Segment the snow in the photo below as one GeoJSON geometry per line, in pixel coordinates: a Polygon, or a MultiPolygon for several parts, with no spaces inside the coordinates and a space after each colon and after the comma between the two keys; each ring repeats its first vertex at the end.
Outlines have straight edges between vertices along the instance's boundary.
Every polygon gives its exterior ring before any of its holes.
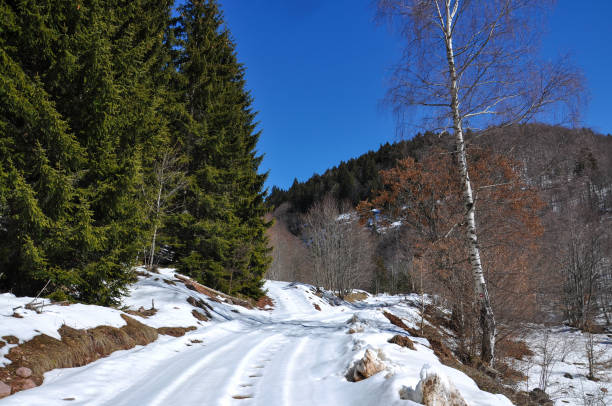
{"type": "MultiPolygon", "coordinates": [[[[424,338],[414,338],[416,352],[387,342],[393,335],[406,333],[389,322],[381,312],[385,309],[403,318],[408,325],[417,323],[418,311],[408,303],[419,299],[415,296],[402,297],[385,295],[371,296],[362,302],[330,304],[329,296],[306,284],[266,281],[265,288],[275,304],[274,310],[266,311],[215,302],[178,282],[174,286],[165,282],[175,280],[174,270],[166,269],[146,277],[140,277],[123,304],[133,309],[150,308],[152,298],[158,313],[148,318],[136,317],[140,321],[154,327],[196,325],[197,329],[177,338],[165,336],[146,346],[118,352],[82,367],[49,371],[40,387],[24,391],[0,400],[0,405],[66,405],[65,399],[71,399],[70,405],[166,405],[173,401],[185,405],[416,405],[413,401],[399,399],[401,388],[416,386],[426,365],[448,379],[471,406],[512,405],[506,397],[480,391],[474,381],[460,371],[442,365],[424,338]],[[367,379],[354,383],[346,380],[345,375],[351,364],[362,357],[367,349],[375,351],[385,364],[385,370],[367,379]],[[185,301],[190,296],[203,300],[213,308],[211,322],[198,322],[191,314],[193,307],[185,301]],[[353,334],[348,333],[350,326],[359,324],[360,328],[353,334]]],[[[65,321],[79,329],[101,324],[119,325],[121,310],[72,305],[68,306],[47,306],[41,315],[27,313],[24,319],[5,318],[2,322],[2,335],[10,328],[22,341],[35,334],[33,327],[50,335],[57,334],[57,329],[65,321]],[[33,323],[47,319],[54,322],[44,327],[33,323]]],[[[14,307],[16,303],[27,303],[29,299],[3,295],[3,309],[14,307]]]]}
{"type": "MultiPolygon", "coordinates": [[[[31,339],[36,335],[43,334],[60,339],[59,329],[63,324],[76,329],[87,329],[102,325],[107,325],[115,327],[123,327],[126,323],[120,316],[121,312],[106,307],[77,304],[68,306],[50,305],[48,300],[38,300],[38,304],[44,302],[44,311],[40,314],[32,310],[25,309],[25,305],[35,300],[29,297],[17,297],[9,293],[0,294],[0,336],[14,336],[22,343],[31,339]],[[23,318],[13,317],[14,312],[23,318]]],[[[0,367],[11,362],[4,357],[16,344],[8,344],[0,349],[0,367]]]]}
{"type": "Polygon", "coordinates": [[[602,334],[593,335],[595,359],[601,364],[596,368],[596,375],[597,381],[587,379],[588,369],[586,354],[586,346],[588,335],[578,330],[564,326],[551,328],[547,328],[543,326],[533,326],[532,331],[523,339],[529,343],[534,355],[522,361],[515,361],[513,367],[527,375],[528,379],[517,388],[528,392],[540,386],[540,381],[544,353],[549,360],[550,370],[546,391],[554,402],[554,406],[579,405],[612,405],[612,371],[609,365],[612,360],[612,337],[602,334]]]}

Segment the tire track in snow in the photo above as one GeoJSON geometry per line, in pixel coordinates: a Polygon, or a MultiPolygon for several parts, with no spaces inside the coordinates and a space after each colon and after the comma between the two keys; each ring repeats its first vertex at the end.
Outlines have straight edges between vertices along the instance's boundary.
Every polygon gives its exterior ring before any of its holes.
{"type": "Polygon", "coordinates": [[[193,351],[181,356],[163,370],[153,379],[149,376],[133,385],[132,396],[127,397],[123,394],[120,399],[113,399],[105,404],[115,406],[130,406],[142,403],[145,398],[147,406],[161,406],[167,404],[178,391],[191,391],[200,384],[194,377],[200,374],[206,374],[212,365],[219,364],[219,359],[223,359],[226,354],[231,353],[234,349],[244,347],[244,341],[250,341],[254,332],[244,334],[238,333],[232,337],[224,337],[210,343],[198,351],[193,351]],[[150,393],[152,397],[147,398],[142,393],[150,393]],[[204,356],[199,359],[193,359],[200,354],[204,356]],[[218,343],[227,341],[218,347],[218,343]]]}
{"type": "Polygon", "coordinates": [[[271,342],[279,342],[282,336],[279,334],[274,334],[265,337],[245,354],[243,355],[232,376],[227,381],[225,385],[225,395],[219,404],[221,406],[229,406],[233,401],[247,399],[256,396],[256,393],[252,391],[254,385],[249,387],[241,386],[242,378],[248,377],[252,379],[261,377],[261,372],[258,371],[265,368],[261,360],[254,362],[257,355],[262,355],[263,348],[269,347],[271,342]],[[249,391],[244,391],[244,388],[249,388],[249,391]]]}
{"type": "Polygon", "coordinates": [[[299,341],[292,353],[287,365],[285,374],[284,379],[283,391],[282,395],[283,404],[288,406],[292,405],[291,396],[294,392],[293,388],[294,382],[300,379],[296,376],[299,374],[303,376],[302,372],[300,368],[296,366],[298,357],[300,356],[309,339],[308,337],[302,337],[299,341]]]}

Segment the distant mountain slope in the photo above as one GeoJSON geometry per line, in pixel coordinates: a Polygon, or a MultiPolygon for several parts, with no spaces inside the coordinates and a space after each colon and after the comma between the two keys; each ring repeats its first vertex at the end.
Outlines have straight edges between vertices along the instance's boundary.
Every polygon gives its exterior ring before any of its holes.
{"type": "Polygon", "coordinates": [[[409,140],[405,140],[393,143],[386,143],[377,150],[368,152],[356,158],[351,159],[325,171],[322,175],[316,174],[304,182],[299,182],[296,178],[293,184],[287,191],[273,186],[267,202],[278,208],[284,202],[290,203],[295,211],[305,213],[313,203],[321,199],[326,195],[331,193],[337,200],[347,200],[355,205],[360,201],[370,196],[371,190],[380,187],[380,181],[378,172],[383,169],[390,169],[398,159],[409,156],[417,157],[420,152],[439,142],[434,134],[428,133],[423,135],[419,134],[409,140]]]}
{"type": "MultiPolygon", "coordinates": [[[[530,124],[499,129],[494,129],[481,136],[467,136],[471,147],[486,147],[515,160],[523,165],[523,172],[530,182],[539,188],[546,189],[556,184],[587,175],[592,177],[595,183],[602,186],[612,181],[612,136],[598,134],[588,129],[572,129],[541,124],[530,124]]],[[[338,200],[347,200],[354,206],[360,201],[371,197],[372,192],[380,187],[379,171],[393,167],[399,159],[410,156],[417,159],[433,146],[452,149],[452,144],[448,137],[439,137],[431,133],[418,134],[411,139],[383,145],[376,151],[371,151],[327,170],[323,175],[316,174],[304,182],[295,181],[288,191],[273,187],[267,202],[278,208],[284,203],[290,203],[293,213],[305,213],[313,203],[322,199],[325,195],[330,194],[338,200]]]]}

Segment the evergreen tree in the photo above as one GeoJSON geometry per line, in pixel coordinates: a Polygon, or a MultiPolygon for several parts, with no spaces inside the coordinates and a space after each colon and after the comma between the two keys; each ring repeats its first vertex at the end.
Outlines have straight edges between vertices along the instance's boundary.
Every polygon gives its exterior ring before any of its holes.
{"type": "Polygon", "coordinates": [[[224,23],[217,2],[192,0],[181,7],[178,22],[179,53],[176,62],[181,78],[175,82],[185,98],[186,108],[192,119],[186,123],[177,140],[188,159],[188,187],[183,197],[185,210],[175,217],[165,232],[172,237],[172,248],[177,254],[179,270],[192,276],[209,286],[230,293],[257,297],[261,295],[262,278],[270,261],[265,230],[270,226],[263,218],[266,211],[263,188],[266,175],[257,172],[262,157],[257,155],[255,149],[259,134],[256,130],[255,115],[251,108],[252,99],[245,89],[244,68],[237,60],[234,44],[224,23]]]}
{"type": "Polygon", "coordinates": [[[113,303],[124,290],[131,277],[131,268],[143,243],[147,222],[142,192],[156,152],[168,139],[166,120],[162,112],[163,88],[160,70],[165,50],[162,44],[172,2],[162,0],[118,1],[85,1],[79,4],[65,0],[49,1],[2,2],[2,33],[3,62],[1,104],[3,133],[2,206],[0,217],[3,222],[24,218],[23,211],[28,211],[32,224],[29,228],[21,224],[0,229],[9,237],[11,231],[24,234],[13,240],[21,247],[7,247],[7,276],[11,274],[10,266],[28,273],[39,283],[24,280],[18,283],[10,276],[5,279],[5,286],[23,293],[35,293],[35,288],[48,278],[58,297],[66,294],[82,301],[106,304],[113,303]],[[50,194],[58,197],[52,211],[49,207],[50,194]]]}
{"type": "Polygon", "coordinates": [[[0,288],[19,294],[35,294],[50,280],[52,289],[70,285],[80,285],[81,279],[78,273],[78,250],[94,247],[97,239],[90,233],[91,215],[87,201],[80,198],[79,191],[75,185],[77,171],[83,163],[83,150],[69,130],[69,126],[57,111],[51,97],[45,90],[40,76],[25,68],[15,56],[23,54],[21,44],[37,41],[45,46],[56,33],[47,25],[48,17],[42,8],[25,2],[13,7],[4,1],[0,6],[0,73],[0,195],[0,288]],[[34,28],[27,22],[38,22],[34,28]]]}

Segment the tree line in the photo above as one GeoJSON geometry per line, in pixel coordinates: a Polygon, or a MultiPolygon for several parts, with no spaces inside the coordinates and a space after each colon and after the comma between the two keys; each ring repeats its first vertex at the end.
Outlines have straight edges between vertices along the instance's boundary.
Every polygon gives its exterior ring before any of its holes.
{"type": "Polygon", "coordinates": [[[68,299],[101,304],[115,304],[134,275],[131,267],[142,262],[152,267],[162,258],[173,263],[180,271],[224,292],[254,297],[261,295],[262,278],[270,261],[267,241],[263,184],[267,175],[257,172],[262,158],[255,149],[259,137],[250,94],[245,88],[244,67],[238,60],[233,40],[215,0],[189,0],[175,10],[172,0],[98,1],[30,0],[0,2],[0,289],[20,295],[35,295],[46,285],[45,294],[57,300],[68,299]]]}

